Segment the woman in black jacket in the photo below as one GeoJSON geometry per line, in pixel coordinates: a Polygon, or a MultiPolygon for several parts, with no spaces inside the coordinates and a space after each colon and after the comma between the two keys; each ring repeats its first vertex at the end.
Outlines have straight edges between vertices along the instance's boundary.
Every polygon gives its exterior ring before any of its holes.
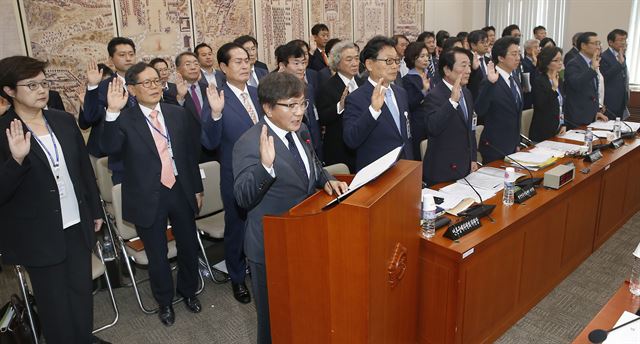
{"type": "Polygon", "coordinates": [[[424,42],[412,42],[406,47],[404,60],[410,71],[402,78],[403,88],[407,91],[409,110],[409,117],[411,132],[413,143],[413,152],[415,160],[421,160],[420,149],[420,145],[421,141],[427,138],[425,120],[422,111],[417,111],[422,104],[427,93],[432,86],[427,75],[427,67],[429,63],[430,56],[424,42]]]}
{"type": "Polygon", "coordinates": [[[50,84],[44,75],[45,62],[23,56],[14,56],[0,60],[0,94],[13,105],[0,119],[0,195],[0,250],[4,264],[24,265],[29,274],[40,317],[44,337],[47,343],[102,343],[97,337],[92,336],[93,314],[91,251],[96,242],[94,231],[100,230],[102,223],[97,186],[82,136],[72,115],[59,110],[43,110],[47,103],[50,84]]]}
{"type": "Polygon", "coordinates": [[[566,126],[564,122],[563,108],[564,98],[562,94],[562,82],[559,76],[560,72],[563,68],[562,50],[557,47],[545,47],[539,54],[537,60],[537,68],[540,73],[537,78],[533,86],[533,107],[534,111],[529,133],[532,140],[539,142],[546,140],[558,134],[563,134],[566,130],[566,126]]]}

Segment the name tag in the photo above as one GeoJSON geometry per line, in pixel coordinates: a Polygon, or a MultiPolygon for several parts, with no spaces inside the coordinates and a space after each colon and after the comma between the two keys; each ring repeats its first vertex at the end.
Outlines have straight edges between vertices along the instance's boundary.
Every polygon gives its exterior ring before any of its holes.
{"type": "Polygon", "coordinates": [[[477,124],[477,115],[474,111],[472,119],[472,123],[471,130],[474,131],[476,130],[477,124]]]}
{"type": "Polygon", "coordinates": [[[407,136],[409,139],[412,138],[411,131],[410,123],[408,113],[406,110],[404,113],[406,119],[405,124],[406,122],[406,126],[407,136]]]}

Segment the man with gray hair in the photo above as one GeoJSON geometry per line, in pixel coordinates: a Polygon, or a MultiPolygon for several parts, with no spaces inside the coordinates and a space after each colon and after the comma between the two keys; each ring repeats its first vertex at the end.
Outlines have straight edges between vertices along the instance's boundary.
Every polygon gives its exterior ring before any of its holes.
{"type": "Polygon", "coordinates": [[[577,46],[577,41],[579,36],[580,37],[581,36],[583,32],[578,32],[573,35],[572,40],[572,48],[565,54],[563,64],[564,62],[565,67],[566,67],[569,61],[579,54],[579,50],[577,46]]]}
{"type": "Polygon", "coordinates": [[[523,108],[524,110],[532,108],[533,100],[532,87],[535,81],[536,68],[537,60],[537,56],[540,50],[540,42],[536,39],[529,39],[524,44],[525,55],[521,62],[523,71],[522,75],[523,103],[523,108]]]}

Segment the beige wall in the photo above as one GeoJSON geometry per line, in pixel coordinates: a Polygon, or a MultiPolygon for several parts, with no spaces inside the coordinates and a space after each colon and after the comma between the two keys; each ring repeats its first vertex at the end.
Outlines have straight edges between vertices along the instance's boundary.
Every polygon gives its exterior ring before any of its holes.
{"type": "Polygon", "coordinates": [[[597,33],[600,39],[603,44],[603,48],[607,48],[606,41],[606,35],[613,29],[618,28],[629,31],[630,19],[630,15],[632,4],[632,0],[567,0],[565,25],[564,34],[564,44],[563,49],[566,51],[571,48],[571,38],[575,32],[593,31],[597,33]]]}
{"type": "Polygon", "coordinates": [[[470,31],[479,29],[485,26],[486,0],[426,0],[425,7],[425,29],[429,31],[446,30],[452,35],[456,34],[460,31],[470,31]]]}

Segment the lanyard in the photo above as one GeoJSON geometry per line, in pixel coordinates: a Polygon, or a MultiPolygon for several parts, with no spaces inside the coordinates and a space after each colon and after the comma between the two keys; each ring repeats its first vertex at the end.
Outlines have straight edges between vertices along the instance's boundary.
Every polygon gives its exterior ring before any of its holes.
{"type": "MultiPolygon", "coordinates": [[[[145,116],[145,119],[147,122],[151,127],[154,130],[167,140],[168,145],[169,149],[172,146],[170,136],[168,130],[166,130],[166,125],[165,128],[166,134],[162,133],[162,131],[155,127],[148,118],[149,117],[145,116]]],[[[160,124],[159,120],[158,118],[158,121],[160,124]]]]}
{"type": "Polygon", "coordinates": [[[40,145],[42,149],[46,152],[50,159],[54,168],[58,168],[60,164],[59,161],[59,155],[55,138],[53,133],[45,117],[43,116],[44,121],[52,141],[55,153],[55,161],[52,155],[45,145],[40,139],[32,130],[29,126],[25,124],[25,125],[35,139],[40,145]]]}

